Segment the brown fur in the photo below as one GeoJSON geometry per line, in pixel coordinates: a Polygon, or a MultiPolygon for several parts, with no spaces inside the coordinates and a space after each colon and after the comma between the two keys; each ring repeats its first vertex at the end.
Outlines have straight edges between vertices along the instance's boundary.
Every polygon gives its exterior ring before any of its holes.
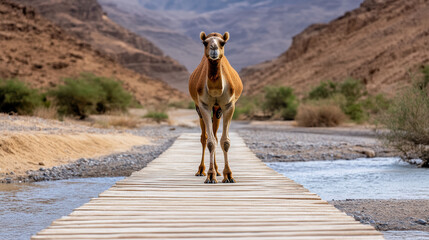
{"type": "MultiPolygon", "coordinates": [[[[201,96],[206,83],[206,79],[208,78],[209,74],[208,70],[209,68],[210,60],[204,55],[202,59],[198,66],[193,72],[190,77],[189,82],[189,91],[192,98],[195,103],[198,104],[198,96],[201,96]]],[[[242,93],[243,87],[241,80],[238,74],[235,70],[230,64],[225,55],[220,60],[220,66],[223,74],[226,79],[227,83],[230,87],[230,93],[234,95],[237,101],[241,94],[242,93]]],[[[216,79],[216,83],[219,84],[220,80],[216,79]]],[[[214,82],[212,86],[216,86],[214,82]]]]}
{"type": "Polygon", "coordinates": [[[224,55],[224,45],[229,39],[229,33],[227,32],[223,35],[216,33],[212,33],[207,35],[202,31],[200,38],[205,46],[204,55],[200,63],[190,76],[189,83],[189,88],[190,94],[200,112],[202,111],[205,115],[200,120],[201,129],[202,156],[201,162],[196,175],[201,176],[205,175],[204,155],[206,146],[210,149],[210,165],[205,183],[217,183],[216,175],[220,175],[218,169],[216,162],[215,151],[217,140],[217,130],[219,126],[220,120],[217,116],[218,111],[226,111],[228,116],[224,116],[224,128],[221,141],[225,159],[224,178],[222,182],[229,183],[235,183],[228,163],[227,154],[230,144],[228,136],[229,125],[235,108],[235,103],[242,93],[243,87],[240,77],[224,55]],[[207,99],[210,103],[202,101],[207,99]],[[210,114],[213,116],[210,122],[210,114]],[[208,114],[209,109],[213,111],[208,114]],[[203,108],[200,108],[200,102],[203,108]]]}

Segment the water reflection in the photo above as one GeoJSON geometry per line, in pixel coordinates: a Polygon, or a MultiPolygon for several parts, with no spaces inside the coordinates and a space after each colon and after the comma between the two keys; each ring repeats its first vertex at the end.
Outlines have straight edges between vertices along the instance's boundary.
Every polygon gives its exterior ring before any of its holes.
{"type": "Polygon", "coordinates": [[[64,180],[48,182],[44,182],[21,184],[0,184],[0,240],[13,240],[28,239],[34,234],[50,225],[52,221],[70,213],[74,209],[89,201],[90,198],[95,197],[100,193],[107,189],[117,181],[122,179],[122,177],[116,177],[112,178],[91,178],[64,180]]]}

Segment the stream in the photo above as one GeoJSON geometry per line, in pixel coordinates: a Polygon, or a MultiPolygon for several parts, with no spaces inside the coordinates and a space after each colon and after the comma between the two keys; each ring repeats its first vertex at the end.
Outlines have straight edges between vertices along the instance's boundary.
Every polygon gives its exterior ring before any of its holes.
{"type": "MultiPolygon", "coordinates": [[[[423,184],[429,182],[429,170],[418,167],[401,161],[397,158],[364,158],[353,160],[318,161],[304,162],[279,162],[265,163],[270,167],[278,172],[299,183],[325,200],[366,199],[429,199],[429,184],[423,184]]],[[[387,240],[398,240],[402,239],[417,240],[429,239],[429,233],[421,231],[387,231],[383,233],[387,240]]]]}
{"type": "Polygon", "coordinates": [[[85,178],[20,184],[0,184],[0,240],[28,240],[34,234],[50,225],[52,221],[61,217],[69,214],[76,208],[87,202],[92,198],[98,196],[98,194],[109,188],[117,181],[123,179],[123,177],[105,177],[101,178],[85,178]]]}

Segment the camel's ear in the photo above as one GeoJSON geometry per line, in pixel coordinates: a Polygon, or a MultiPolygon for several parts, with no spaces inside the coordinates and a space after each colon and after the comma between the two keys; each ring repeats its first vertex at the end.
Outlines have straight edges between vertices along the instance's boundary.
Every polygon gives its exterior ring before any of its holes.
{"type": "Polygon", "coordinates": [[[206,35],[204,31],[203,30],[200,34],[200,39],[203,41],[205,41],[206,37],[206,35]]]}
{"type": "Polygon", "coordinates": [[[223,36],[223,39],[226,43],[228,41],[230,36],[229,33],[230,32],[225,32],[223,36]]]}

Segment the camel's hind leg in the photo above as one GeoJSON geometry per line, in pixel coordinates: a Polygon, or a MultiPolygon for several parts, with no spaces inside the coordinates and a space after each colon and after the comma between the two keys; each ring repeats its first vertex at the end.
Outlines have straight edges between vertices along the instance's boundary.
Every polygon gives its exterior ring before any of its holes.
{"type": "MultiPolygon", "coordinates": [[[[213,133],[216,139],[217,140],[218,140],[217,135],[217,131],[219,127],[220,121],[220,119],[222,115],[222,111],[220,107],[219,106],[215,106],[214,108],[213,106],[213,115],[212,119],[213,127],[213,133]]],[[[216,162],[216,157],[214,157],[214,165],[216,172],[217,176],[221,176],[221,175],[218,170],[218,166],[216,162]]]]}
{"type": "Polygon", "coordinates": [[[204,176],[206,175],[205,170],[204,158],[206,146],[207,146],[207,135],[205,126],[204,122],[202,118],[200,118],[201,135],[202,153],[201,163],[200,164],[197,173],[194,175],[199,176],[204,176]]]}

